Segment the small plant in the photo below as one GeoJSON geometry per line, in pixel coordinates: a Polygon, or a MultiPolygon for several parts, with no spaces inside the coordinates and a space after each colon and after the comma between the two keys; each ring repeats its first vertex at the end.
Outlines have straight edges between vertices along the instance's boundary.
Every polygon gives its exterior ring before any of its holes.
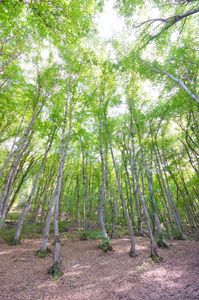
{"type": "Polygon", "coordinates": [[[6,243],[7,242],[9,245],[13,246],[11,245],[16,245],[14,244],[13,243],[14,236],[15,234],[15,230],[5,230],[2,235],[0,235],[0,237],[2,237],[6,243]]]}
{"type": "Polygon", "coordinates": [[[175,249],[174,250],[174,253],[178,253],[180,252],[175,249]]]}
{"type": "MultiPolygon", "coordinates": [[[[87,239],[98,239],[102,238],[103,234],[103,232],[101,231],[86,231],[85,236],[86,234],[87,239]]],[[[81,240],[85,240],[83,238],[84,233],[83,235],[83,232],[80,230],[77,231],[78,234],[82,235],[82,236],[81,240]]]]}
{"type": "Polygon", "coordinates": [[[155,239],[157,243],[158,247],[163,248],[168,248],[168,246],[165,241],[164,239],[167,234],[165,234],[167,233],[162,231],[158,233],[156,239],[155,239]]]}
{"type": "Polygon", "coordinates": [[[151,262],[152,264],[156,264],[155,263],[150,256],[147,260],[151,262]]]}
{"type": "Polygon", "coordinates": [[[102,238],[103,234],[103,232],[101,231],[91,231],[89,232],[88,230],[87,235],[89,239],[95,239],[93,240],[98,239],[102,238]]]}
{"type": "Polygon", "coordinates": [[[108,239],[104,239],[99,245],[99,248],[103,249],[105,253],[106,252],[109,250],[110,251],[114,251],[108,239]]]}
{"type": "Polygon", "coordinates": [[[17,212],[11,212],[13,213],[9,213],[6,218],[7,219],[13,222],[15,221],[19,221],[18,220],[20,216],[21,215],[17,212]]]}
{"type": "Polygon", "coordinates": [[[0,226],[6,226],[6,223],[0,220],[0,226]]]}
{"type": "Polygon", "coordinates": [[[148,262],[143,262],[141,266],[137,266],[136,269],[137,271],[141,271],[140,270],[145,268],[146,266],[147,268],[148,262]]]}
{"type": "Polygon", "coordinates": [[[36,256],[37,254],[39,258],[40,259],[46,256],[47,254],[52,253],[51,249],[47,248],[43,251],[39,250],[36,252],[36,256]]]}
{"type": "Polygon", "coordinates": [[[39,251],[39,252],[37,253],[40,260],[42,258],[45,257],[45,253],[39,251]]]}
{"type": "Polygon", "coordinates": [[[59,232],[67,232],[68,231],[67,226],[68,225],[66,221],[62,221],[64,222],[60,222],[58,223],[59,227],[59,232]]]}
{"type": "Polygon", "coordinates": [[[34,286],[35,285],[31,282],[28,282],[26,285],[26,286],[30,286],[32,289],[34,286]]]}

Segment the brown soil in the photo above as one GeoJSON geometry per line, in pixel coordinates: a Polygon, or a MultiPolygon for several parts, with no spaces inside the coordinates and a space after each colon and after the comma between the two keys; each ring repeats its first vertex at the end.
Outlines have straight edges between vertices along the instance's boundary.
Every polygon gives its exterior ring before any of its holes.
{"type": "MultiPolygon", "coordinates": [[[[55,299],[78,300],[117,300],[121,299],[125,300],[143,299],[152,300],[161,299],[165,300],[170,299],[199,299],[199,242],[194,240],[178,241],[168,241],[173,245],[168,249],[159,249],[160,255],[165,259],[160,263],[153,263],[148,259],[150,246],[148,239],[141,237],[136,237],[136,253],[139,255],[135,258],[129,258],[130,241],[128,236],[118,239],[113,240],[112,243],[115,252],[104,252],[98,248],[100,240],[94,240],[80,241],[79,235],[73,233],[69,238],[61,238],[62,262],[62,270],[64,274],[59,280],[55,280],[49,275],[45,275],[47,271],[53,263],[53,257],[52,253],[41,259],[36,256],[36,252],[40,247],[42,239],[26,240],[22,240],[20,245],[14,246],[10,246],[4,241],[0,239],[0,299],[6,299],[10,300],[21,299],[47,299],[51,300],[55,299]]],[[[51,238],[48,247],[53,250],[53,241],[51,238]]]]}

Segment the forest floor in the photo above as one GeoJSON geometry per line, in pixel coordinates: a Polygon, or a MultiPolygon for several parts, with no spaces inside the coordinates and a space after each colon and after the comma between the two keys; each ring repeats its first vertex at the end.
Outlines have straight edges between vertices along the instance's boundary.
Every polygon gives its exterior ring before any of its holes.
{"type": "MultiPolygon", "coordinates": [[[[28,299],[32,300],[36,299],[63,300],[117,300],[121,299],[125,300],[145,299],[149,300],[186,299],[199,299],[199,242],[192,239],[183,241],[175,240],[169,240],[170,249],[160,249],[159,251],[164,260],[160,263],[152,263],[149,257],[150,243],[147,237],[136,237],[136,252],[138,256],[135,258],[129,258],[130,240],[128,235],[112,240],[111,243],[115,251],[111,251],[105,252],[98,247],[100,240],[91,240],[81,241],[80,236],[75,230],[75,228],[69,228],[67,232],[61,235],[62,266],[63,276],[56,280],[46,273],[53,263],[53,254],[51,253],[40,259],[39,259],[35,252],[41,247],[42,238],[26,239],[21,240],[21,244],[16,246],[11,246],[4,240],[0,238],[0,300],[28,299]]],[[[48,247],[53,251],[53,237],[49,241],[48,247]]]]}

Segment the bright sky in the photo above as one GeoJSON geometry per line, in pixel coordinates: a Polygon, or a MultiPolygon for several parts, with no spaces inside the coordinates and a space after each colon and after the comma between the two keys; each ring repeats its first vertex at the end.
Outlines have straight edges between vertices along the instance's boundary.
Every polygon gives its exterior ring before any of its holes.
{"type": "Polygon", "coordinates": [[[104,6],[103,13],[99,15],[101,16],[95,20],[97,21],[99,27],[98,27],[101,37],[105,39],[109,39],[115,35],[115,34],[123,32],[122,31],[122,30],[124,23],[121,17],[120,18],[114,10],[113,11],[113,6],[115,2],[114,0],[105,0],[104,2],[104,6]]]}

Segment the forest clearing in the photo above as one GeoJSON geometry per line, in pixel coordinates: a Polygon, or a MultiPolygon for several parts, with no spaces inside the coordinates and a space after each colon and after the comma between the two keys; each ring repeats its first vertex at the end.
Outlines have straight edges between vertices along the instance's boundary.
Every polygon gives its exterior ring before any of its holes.
{"type": "MultiPolygon", "coordinates": [[[[21,244],[16,246],[9,246],[6,241],[0,238],[0,300],[18,300],[22,299],[27,300],[49,299],[86,300],[117,300],[121,299],[125,300],[140,300],[144,299],[148,300],[191,299],[199,299],[199,250],[198,243],[193,234],[189,234],[186,240],[182,241],[178,240],[168,240],[169,249],[161,249],[160,254],[163,258],[162,262],[154,264],[149,256],[150,243],[148,237],[136,237],[136,248],[137,258],[129,258],[129,236],[120,230],[120,236],[111,241],[114,251],[105,252],[98,247],[101,240],[97,239],[90,239],[85,241],[81,241],[77,228],[77,222],[68,221],[64,223],[66,225],[67,231],[61,233],[62,261],[62,269],[63,273],[62,277],[56,280],[46,273],[51,263],[53,254],[49,253],[44,257],[40,258],[36,254],[42,243],[42,239],[36,236],[28,239],[22,239],[21,244]]],[[[48,246],[53,252],[53,245],[54,239],[50,237],[48,246]]],[[[31,230],[29,229],[28,235],[31,236],[31,230]]]]}

